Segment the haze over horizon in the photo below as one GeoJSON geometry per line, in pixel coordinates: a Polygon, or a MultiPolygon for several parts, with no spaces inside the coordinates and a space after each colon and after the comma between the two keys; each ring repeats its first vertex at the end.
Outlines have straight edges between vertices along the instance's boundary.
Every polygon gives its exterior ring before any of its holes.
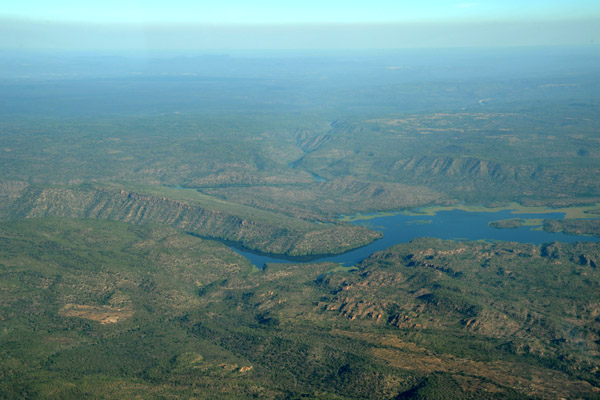
{"type": "Polygon", "coordinates": [[[248,49],[264,50],[281,49],[376,49],[430,47],[476,47],[566,45],[596,45],[600,39],[600,4],[586,0],[570,1],[529,1],[525,4],[515,1],[468,2],[433,0],[418,3],[377,0],[366,6],[361,2],[330,1],[325,4],[313,1],[279,3],[269,0],[249,4],[238,0],[230,0],[211,5],[183,0],[171,2],[110,1],[85,3],[63,0],[51,4],[38,0],[28,0],[4,5],[0,11],[0,49],[51,50],[211,50],[248,49]]]}

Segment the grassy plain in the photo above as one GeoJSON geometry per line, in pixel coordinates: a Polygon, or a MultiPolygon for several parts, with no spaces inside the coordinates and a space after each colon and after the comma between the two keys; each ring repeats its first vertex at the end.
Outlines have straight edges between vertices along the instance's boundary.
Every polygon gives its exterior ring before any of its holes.
{"type": "MultiPolygon", "coordinates": [[[[488,212],[511,211],[512,214],[537,214],[560,213],[564,214],[564,219],[589,219],[592,211],[596,209],[600,203],[584,206],[580,206],[560,207],[556,208],[544,206],[527,206],[517,203],[512,203],[505,205],[492,207],[480,205],[474,205],[460,204],[445,206],[424,207],[414,210],[408,210],[393,212],[384,212],[365,214],[346,215],[341,218],[342,221],[352,221],[367,220],[380,217],[396,215],[400,213],[412,216],[432,216],[441,211],[447,211],[458,210],[470,212],[488,212]]],[[[537,219],[526,219],[526,221],[531,221],[530,224],[539,225],[537,219]]]]}

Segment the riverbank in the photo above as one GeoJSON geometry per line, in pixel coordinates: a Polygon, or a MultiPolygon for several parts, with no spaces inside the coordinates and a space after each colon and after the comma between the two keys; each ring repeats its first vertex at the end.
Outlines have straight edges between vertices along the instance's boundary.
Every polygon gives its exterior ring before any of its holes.
{"type": "Polygon", "coordinates": [[[435,216],[438,212],[445,211],[459,210],[468,212],[493,213],[504,211],[509,211],[513,214],[536,214],[559,213],[564,214],[564,219],[578,219],[594,217],[595,213],[600,206],[600,203],[584,206],[578,206],[554,208],[543,206],[525,206],[518,203],[510,203],[506,205],[495,207],[488,207],[481,205],[473,205],[459,204],[448,206],[437,206],[425,207],[414,210],[406,210],[350,215],[342,216],[341,220],[347,222],[366,220],[400,214],[415,216],[435,216]]]}

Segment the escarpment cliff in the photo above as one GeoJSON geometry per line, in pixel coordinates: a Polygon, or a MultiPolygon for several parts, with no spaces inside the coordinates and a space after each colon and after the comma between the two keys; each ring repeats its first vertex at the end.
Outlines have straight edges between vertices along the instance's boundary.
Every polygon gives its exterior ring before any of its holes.
{"type": "Polygon", "coordinates": [[[9,206],[11,218],[31,218],[54,217],[103,219],[114,220],[137,224],[150,223],[164,224],[195,235],[236,242],[249,249],[269,253],[291,256],[302,256],[340,253],[367,244],[380,237],[379,233],[360,227],[348,225],[319,225],[301,221],[295,221],[275,213],[260,212],[260,218],[254,218],[246,212],[237,213],[228,209],[217,209],[193,202],[173,199],[164,196],[141,193],[127,190],[115,190],[84,185],[76,188],[28,188],[9,206]]]}

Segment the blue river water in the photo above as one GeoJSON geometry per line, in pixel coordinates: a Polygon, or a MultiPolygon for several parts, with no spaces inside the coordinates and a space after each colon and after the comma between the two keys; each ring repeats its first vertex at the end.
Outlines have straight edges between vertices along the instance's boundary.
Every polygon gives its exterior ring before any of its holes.
{"type": "MultiPolygon", "coordinates": [[[[383,250],[396,244],[408,242],[419,237],[433,237],[442,239],[465,240],[496,240],[538,244],[553,242],[600,241],[598,237],[571,235],[560,233],[551,233],[534,229],[530,226],[524,226],[513,229],[498,229],[490,227],[488,223],[494,221],[516,218],[525,219],[559,219],[564,218],[564,213],[555,213],[515,214],[508,210],[493,212],[475,212],[459,210],[438,211],[435,215],[408,215],[400,213],[395,215],[377,216],[367,220],[354,221],[354,224],[365,226],[383,233],[383,238],[363,247],[339,255],[314,258],[310,262],[322,262],[327,261],[339,263],[345,266],[351,266],[366,258],[375,252],[383,250]]],[[[305,262],[310,260],[299,258],[280,258],[276,256],[258,254],[230,246],[233,250],[246,257],[255,265],[260,268],[264,267],[265,263],[292,263],[305,262]]]]}

